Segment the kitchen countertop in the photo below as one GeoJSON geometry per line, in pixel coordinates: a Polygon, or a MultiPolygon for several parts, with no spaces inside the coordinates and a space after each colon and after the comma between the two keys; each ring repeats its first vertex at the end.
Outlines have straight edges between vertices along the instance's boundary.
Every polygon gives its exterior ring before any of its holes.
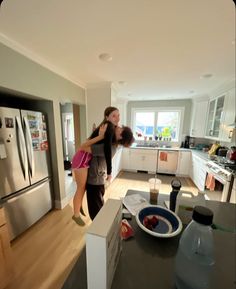
{"type": "Polygon", "coordinates": [[[185,148],[181,148],[177,146],[175,147],[170,147],[166,146],[168,147],[160,146],[137,146],[137,143],[135,143],[129,148],[134,149],[140,149],[155,150],[169,150],[174,151],[172,150],[177,151],[190,151],[190,149],[185,148]]]}
{"type": "Polygon", "coordinates": [[[205,152],[198,150],[191,149],[192,154],[196,155],[203,159],[207,161],[210,161],[209,154],[206,152],[205,152]]]}
{"type": "Polygon", "coordinates": [[[162,150],[169,151],[167,150],[174,151],[189,151],[198,156],[208,161],[210,160],[209,157],[208,153],[206,152],[194,149],[186,148],[181,148],[177,146],[175,147],[161,147],[155,146],[157,147],[141,146],[137,146],[137,143],[135,143],[129,148],[132,149],[138,149],[155,150],[162,150]]]}

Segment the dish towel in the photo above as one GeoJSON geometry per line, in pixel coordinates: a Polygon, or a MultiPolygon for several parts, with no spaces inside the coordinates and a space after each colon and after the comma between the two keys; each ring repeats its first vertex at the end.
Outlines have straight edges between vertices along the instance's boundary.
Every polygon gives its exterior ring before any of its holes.
{"type": "Polygon", "coordinates": [[[206,185],[207,189],[211,190],[209,191],[214,191],[215,185],[215,179],[213,175],[208,173],[206,181],[206,185]]]}
{"type": "Polygon", "coordinates": [[[167,153],[165,152],[160,152],[160,160],[163,161],[167,161],[167,153]]]}

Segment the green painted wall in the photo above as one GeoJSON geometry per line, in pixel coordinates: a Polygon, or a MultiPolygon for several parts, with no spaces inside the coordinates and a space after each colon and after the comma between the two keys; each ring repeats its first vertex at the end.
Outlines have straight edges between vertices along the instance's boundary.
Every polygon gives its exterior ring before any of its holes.
{"type": "MultiPolygon", "coordinates": [[[[47,113],[49,121],[49,138],[51,150],[53,182],[55,201],[55,205],[58,209],[64,207],[68,202],[68,198],[65,186],[63,159],[63,153],[61,127],[60,102],[69,102],[82,105],[86,105],[85,96],[85,89],[78,86],[66,79],[49,70],[10,48],[0,43],[0,95],[1,101],[4,101],[4,105],[8,105],[8,100],[11,104],[12,98],[6,94],[8,94],[23,97],[26,102],[34,104],[31,108],[44,111],[47,113]],[[41,100],[36,103],[34,99],[41,100]],[[48,104],[48,100],[50,100],[50,105],[48,104]]],[[[84,130],[86,131],[85,123],[84,125],[84,130]]]]}
{"type": "Polygon", "coordinates": [[[66,79],[45,68],[22,55],[8,47],[0,43],[0,89],[3,88],[13,90],[19,92],[23,94],[28,94],[33,96],[51,100],[53,99],[57,99],[62,101],[69,100],[79,104],[85,104],[85,89],[78,86],[66,79]]]}

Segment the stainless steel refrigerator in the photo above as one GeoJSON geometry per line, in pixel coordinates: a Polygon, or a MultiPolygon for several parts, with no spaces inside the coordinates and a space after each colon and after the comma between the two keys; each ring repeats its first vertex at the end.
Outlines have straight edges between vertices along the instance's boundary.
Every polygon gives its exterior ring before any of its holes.
{"type": "Polygon", "coordinates": [[[37,221],[51,209],[52,205],[50,169],[50,157],[48,143],[48,138],[45,117],[41,112],[23,110],[12,108],[0,107],[0,201],[4,207],[9,226],[11,239],[13,239],[24,231],[37,221]]]}

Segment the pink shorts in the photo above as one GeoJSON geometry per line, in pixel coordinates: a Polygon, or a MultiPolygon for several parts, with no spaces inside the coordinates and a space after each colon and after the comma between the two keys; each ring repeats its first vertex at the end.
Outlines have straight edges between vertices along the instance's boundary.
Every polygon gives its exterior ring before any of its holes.
{"type": "Polygon", "coordinates": [[[74,155],[74,156],[72,160],[72,169],[89,168],[89,163],[92,157],[92,155],[91,153],[80,150],[74,155]]]}

